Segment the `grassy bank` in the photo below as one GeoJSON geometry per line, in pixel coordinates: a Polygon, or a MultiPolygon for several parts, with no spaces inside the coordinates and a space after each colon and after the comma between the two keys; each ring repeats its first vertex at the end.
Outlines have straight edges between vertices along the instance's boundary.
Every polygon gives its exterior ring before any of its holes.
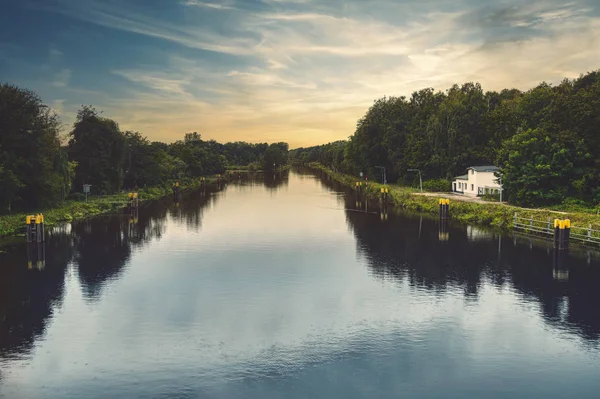
{"type": "MultiPolygon", "coordinates": [[[[556,209],[551,210],[541,209],[528,209],[492,202],[484,204],[453,200],[450,206],[450,210],[452,219],[465,223],[496,227],[507,230],[513,227],[513,216],[516,211],[519,217],[545,221],[549,218],[553,220],[557,218],[562,219],[570,219],[572,226],[583,227],[587,228],[591,224],[593,229],[600,229],[600,217],[593,213],[556,209]]],[[[439,214],[439,198],[414,195],[415,189],[391,185],[389,189],[389,194],[392,204],[398,208],[425,213],[439,214]]],[[[310,167],[324,172],[340,183],[353,188],[358,179],[352,176],[334,172],[318,163],[311,163],[310,167]]],[[[367,196],[372,199],[378,199],[383,185],[373,182],[369,182],[367,196]]]]}
{"type": "MultiPolygon", "coordinates": [[[[26,213],[18,213],[7,215],[0,215],[0,237],[6,237],[23,234],[25,227],[25,219],[27,215],[42,213],[44,216],[46,226],[51,227],[63,223],[86,218],[98,215],[113,213],[123,209],[127,201],[127,192],[106,196],[92,196],[88,198],[88,202],[81,200],[67,200],[56,206],[51,208],[41,209],[35,209],[26,213]]],[[[172,190],[170,186],[160,186],[156,187],[145,188],[138,190],[138,197],[140,202],[159,199],[172,194],[172,190]]],[[[181,181],[181,186],[182,190],[187,190],[196,188],[200,186],[200,179],[181,181]]],[[[207,183],[211,183],[216,181],[216,177],[210,177],[206,179],[207,183]]]]}

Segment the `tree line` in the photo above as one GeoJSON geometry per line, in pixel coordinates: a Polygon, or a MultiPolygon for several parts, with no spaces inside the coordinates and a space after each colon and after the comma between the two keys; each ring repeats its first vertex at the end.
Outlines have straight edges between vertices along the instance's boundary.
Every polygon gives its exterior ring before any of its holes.
{"type": "Polygon", "coordinates": [[[573,79],[564,79],[558,86],[544,82],[529,90],[505,89],[501,91],[483,91],[479,83],[456,84],[444,92],[428,88],[415,92],[409,97],[384,97],[376,100],[363,117],[359,119],[354,134],[347,140],[291,151],[290,158],[295,162],[319,162],[346,173],[357,174],[361,171],[372,176],[380,172],[375,166],[386,167],[388,182],[407,182],[415,177],[406,169],[421,169],[425,179],[449,179],[465,173],[468,166],[495,164],[500,167],[499,175],[508,201],[513,204],[532,206],[559,204],[564,202],[597,203],[600,199],[600,71],[594,71],[573,79]]]}
{"type": "Polygon", "coordinates": [[[282,142],[269,144],[263,143],[231,142],[224,144],[211,140],[203,140],[198,132],[186,133],[183,139],[169,144],[157,141],[151,141],[140,132],[132,131],[122,131],[116,121],[105,117],[92,106],[82,106],[78,112],[71,131],[63,135],[59,115],[45,104],[34,91],[3,83],[0,87],[0,208],[5,212],[15,208],[28,209],[54,205],[75,192],[81,192],[83,184],[91,184],[94,194],[110,194],[126,188],[134,189],[149,186],[169,185],[176,179],[192,179],[197,177],[224,173],[229,165],[251,165],[257,169],[271,169],[287,163],[288,144],[282,142]]]}

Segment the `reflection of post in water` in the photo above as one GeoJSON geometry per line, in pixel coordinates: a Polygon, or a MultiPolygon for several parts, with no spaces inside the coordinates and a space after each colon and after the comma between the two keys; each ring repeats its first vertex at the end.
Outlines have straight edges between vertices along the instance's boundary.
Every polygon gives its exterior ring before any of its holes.
{"type": "Polygon", "coordinates": [[[384,221],[388,219],[388,209],[386,204],[383,204],[380,211],[380,216],[381,220],[385,220],[384,221]]]}
{"type": "Polygon", "coordinates": [[[45,268],[45,242],[38,243],[37,242],[33,243],[27,243],[27,249],[28,269],[32,270],[34,268],[40,271],[45,268]]]}
{"type": "Polygon", "coordinates": [[[139,214],[137,207],[135,210],[130,213],[128,223],[128,231],[130,237],[134,234],[135,226],[138,222],[139,214]]]}
{"type": "Polygon", "coordinates": [[[569,277],[569,271],[568,266],[566,263],[566,259],[565,252],[560,251],[556,251],[553,256],[553,279],[560,281],[568,281],[569,277]]]}
{"type": "Polygon", "coordinates": [[[440,219],[438,222],[438,235],[439,241],[448,241],[449,237],[448,221],[445,219],[440,219]]]}

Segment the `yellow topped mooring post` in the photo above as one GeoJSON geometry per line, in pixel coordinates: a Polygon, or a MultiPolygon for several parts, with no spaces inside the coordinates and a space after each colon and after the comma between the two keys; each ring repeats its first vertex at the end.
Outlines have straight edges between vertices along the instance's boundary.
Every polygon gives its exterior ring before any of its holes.
{"type": "Polygon", "coordinates": [[[449,206],[450,200],[448,199],[441,199],[439,200],[440,212],[440,219],[445,220],[449,219],[449,206]]]}
{"type": "Polygon", "coordinates": [[[26,216],[26,236],[27,242],[31,242],[35,240],[37,242],[44,242],[44,218],[42,213],[35,215],[30,215],[26,216]]]}
{"type": "Polygon", "coordinates": [[[35,225],[35,216],[31,215],[27,215],[29,216],[26,216],[26,234],[27,242],[31,242],[33,238],[34,231],[35,225]]]}
{"type": "Polygon", "coordinates": [[[555,219],[554,224],[555,228],[554,237],[554,245],[556,249],[560,250],[564,250],[568,249],[569,245],[570,233],[571,224],[569,219],[562,220],[558,219],[555,219]]]}

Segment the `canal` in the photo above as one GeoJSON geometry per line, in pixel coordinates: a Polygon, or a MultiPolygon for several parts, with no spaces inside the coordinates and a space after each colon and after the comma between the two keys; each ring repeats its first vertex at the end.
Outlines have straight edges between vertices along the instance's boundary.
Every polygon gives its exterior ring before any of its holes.
{"type": "Polygon", "coordinates": [[[122,215],[112,215],[74,223],[52,231],[41,250],[18,245],[0,256],[0,398],[466,398],[598,398],[600,386],[600,263],[596,252],[574,249],[558,258],[548,244],[453,223],[441,227],[435,219],[391,212],[382,219],[377,204],[357,204],[356,199],[328,179],[302,170],[233,181],[226,186],[185,194],[178,205],[170,198],[141,207],[137,221],[122,215]]]}

